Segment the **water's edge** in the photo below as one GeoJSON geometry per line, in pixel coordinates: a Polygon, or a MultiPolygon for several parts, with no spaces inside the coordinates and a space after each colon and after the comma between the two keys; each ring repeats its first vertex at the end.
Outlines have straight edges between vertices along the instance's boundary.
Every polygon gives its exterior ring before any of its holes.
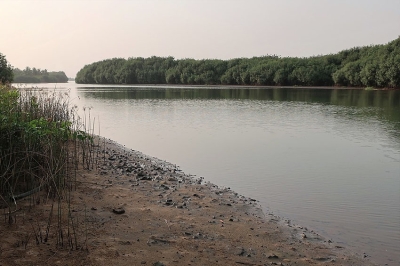
{"type": "Polygon", "coordinates": [[[340,250],[340,254],[361,259],[365,262],[365,265],[379,265],[372,261],[366,253],[361,254],[359,251],[355,250],[348,245],[342,243],[338,243],[328,235],[323,234],[317,229],[301,225],[287,217],[276,215],[273,210],[267,209],[261,204],[259,200],[242,195],[237,193],[233,190],[220,184],[219,185],[206,180],[204,177],[199,177],[195,174],[187,174],[181,170],[179,166],[168,161],[152,156],[143,153],[143,152],[129,148],[125,145],[119,143],[109,138],[95,135],[94,138],[101,141],[107,141],[107,145],[111,144],[113,146],[117,147],[117,151],[119,150],[125,154],[133,153],[137,157],[142,158],[151,162],[151,164],[179,172],[183,176],[188,179],[193,180],[194,183],[211,185],[238,195],[238,197],[244,197],[255,203],[252,207],[252,212],[260,217],[267,222],[273,222],[280,226],[282,230],[293,238],[303,239],[303,238],[331,249],[333,247],[340,250]]]}

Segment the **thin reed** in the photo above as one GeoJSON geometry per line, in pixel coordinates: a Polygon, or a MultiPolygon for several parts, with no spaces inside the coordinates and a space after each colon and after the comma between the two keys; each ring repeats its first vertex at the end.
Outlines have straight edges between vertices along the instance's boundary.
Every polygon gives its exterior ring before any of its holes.
{"type": "Polygon", "coordinates": [[[94,169],[93,133],[94,129],[94,122],[90,117],[89,109],[89,120],[79,118],[76,111],[76,106],[71,107],[69,92],[48,91],[35,88],[27,89],[18,89],[7,86],[0,85],[0,209],[4,209],[5,221],[11,224],[16,222],[16,213],[20,210],[19,201],[23,199],[29,202],[28,206],[32,208],[45,195],[45,201],[51,200],[52,202],[47,224],[42,229],[39,223],[31,225],[37,243],[47,241],[50,228],[56,228],[57,245],[68,246],[73,249],[78,248],[76,221],[70,209],[71,191],[76,183],[77,170],[81,167],[88,169],[94,169]],[[56,215],[56,223],[52,220],[56,215]]]}

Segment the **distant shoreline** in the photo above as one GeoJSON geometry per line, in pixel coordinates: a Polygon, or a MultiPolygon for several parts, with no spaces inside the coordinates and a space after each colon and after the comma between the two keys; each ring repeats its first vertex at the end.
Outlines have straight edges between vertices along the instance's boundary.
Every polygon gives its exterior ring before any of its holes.
{"type": "Polygon", "coordinates": [[[251,85],[205,85],[181,84],[88,84],[74,83],[80,85],[85,85],[85,86],[89,85],[112,86],[125,86],[127,87],[132,86],[139,87],[137,86],[144,87],[155,87],[153,86],[162,87],[179,87],[186,88],[184,87],[197,88],[244,88],[255,89],[259,88],[272,89],[283,89],[287,88],[292,89],[324,89],[329,90],[329,89],[352,90],[400,90],[400,88],[379,88],[371,87],[370,89],[367,87],[357,87],[335,86],[285,86],[251,85]]]}
{"type": "Polygon", "coordinates": [[[66,82],[14,82],[10,83],[13,85],[20,84],[60,84],[58,83],[63,84],[67,84],[68,82],[68,81],[66,82]]]}
{"type": "Polygon", "coordinates": [[[235,58],[226,60],[218,59],[176,59],[170,56],[166,57],[153,56],[145,58],[141,57],[118,58],[106,59],[86,65],[77,72],[75,79],[77,83],[86,84],[96,83],[101,84],[132,84],[136,83],[145,84],[202,84],[265,86],[303,86],[307,87],[328,86],[372,88],[400,88],[398,75],[399,69],[397,56],[400,52],[400,37],[384,45],[358,47],[344,50],[334,54],[300,58],[296,57],[282,57],[274,55],[246,58],[235,58]]]}
{"type": "Polygon", "coordinates": [[[91,86],[89,85],[98,86],[110,86],[108,87],[116,86],[120,86],[127,87],[131,86],[138,87],[166,87],[187,88],[185,87],[194,88],[236,88],[259,89],[319,89],[330,90],[334,89],[345,90],[366,90],[377,91],[396,90],[400,90],[400,88],[387,88],[365,87],[357,87],[335,86],[279,86],[257,85],[223,85],[219,84],[215,85],[206,85],[184,84],[105,84],[95,83],[93,84],[77,83],[73,80],[70,80],[66,82],[41,82],[37,83],[29,82],[14,82],[10,83],[14,86],[20,84],[62,84],[75,83],[76,85],[91,86]]]}

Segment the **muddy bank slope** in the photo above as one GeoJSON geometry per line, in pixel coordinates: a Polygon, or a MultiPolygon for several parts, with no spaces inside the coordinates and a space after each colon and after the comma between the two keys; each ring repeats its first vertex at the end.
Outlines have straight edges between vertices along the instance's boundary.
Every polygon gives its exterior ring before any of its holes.
{"type": "Polygon", "coordinates": [[[373,265],[360,255],[352,254],[344,248],[328,241],[302,227],[286,224],[273,215],[265,215],[256,201],[192,176],[186,175],[170,163],[124,148],[111,140],[104,140],[97,148],[97,163],[92,170],[79,170],[77,177],[77,185],[71,195],[70,215],[64,218],[63,237],[60,241],[60,235],[55,222],[50,222],[52,201],[46,200],[44,195],[36,197],[44,199],[30,210],[23,208],[24,202],[19,203],[21,209],[11,225],[4,220],[0,222],[0,265],[179,265],[373,265]],[[67,228],[68,222],[75,224],[67,228]]]}

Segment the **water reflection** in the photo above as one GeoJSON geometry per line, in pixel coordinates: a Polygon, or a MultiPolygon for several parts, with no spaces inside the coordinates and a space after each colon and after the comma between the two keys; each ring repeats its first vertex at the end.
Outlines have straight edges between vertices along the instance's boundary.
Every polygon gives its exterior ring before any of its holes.
{"type": "Polygon", "coordinates": [[[260,100],[283,101],[295,101],[332,104],[346,106],[369,107],[369,106],[378,107],[391,108],[400,106],[400,90],[392,90],[384,91],[380,90],[370,91],[366,90],[322,89],[294,89],[290,88],[268,89],[250,89],[246,88],[242,89],[231,89],[209,88],[196,89],[186,88],[177,89],[175,88],[161,88],[157,87],[151,88],[147,87],[137,88],[109,87],[103,88],[98,88],[76,87],[87,97],[109,99],[208,99],[237,99],[260,100]]]}
{"type": "Polygon", "coordinates": [[[86,98],[105,99],[112,99],[116,100],[121,99],[161,99],[174,100],[178,99],[183,100],[253,100],[295,102],[317,103],[322,104],[329,104],[348,107],[354,107],[361,108],[370,107],[379,108],[369,112],[364,112],[364,115],[377,115],[382,119],[392,122],[396,130],[391,133],[396,137],[400,137],[400,90],[375,90],[371,91],[356,89],[319,89],[285,88],[276,88],[272,89],[260,88],[182,88],[139,87],[135,88],[123,87],[98,87],[94,88],[82,87],[77,87],[80,93],[86,98]]]}

